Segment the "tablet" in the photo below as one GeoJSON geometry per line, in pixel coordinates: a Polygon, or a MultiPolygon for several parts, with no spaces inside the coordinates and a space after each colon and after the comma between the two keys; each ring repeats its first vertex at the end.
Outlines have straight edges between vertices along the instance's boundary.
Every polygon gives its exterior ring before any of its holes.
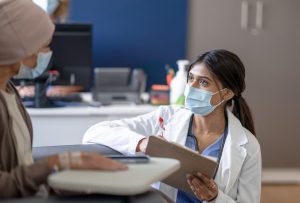
{"type": "Polygon", "coordinates": [[[111,159],[116,160],[123,163],[128,164],[146,163],[149,163],[150,157],[146,155],[108,155],[107,157],[111,159]]]}
{"type": "Polygon", "coordinates": [[[173,142],[169,142],[161,138],[154,136],[150,136],[148,144],[146,150],[146,154],[155,157],[160,157],[171,158],[176,159],[180,161],[181,165],[180,169],[162,181],[162,182],[174,187],[193,194],[191,189],[187,182],[186,174],[194,174],[200,172],[211,178],[212,177],[217,166],[217,162],[206,157],[186,147],[173,142]]]}

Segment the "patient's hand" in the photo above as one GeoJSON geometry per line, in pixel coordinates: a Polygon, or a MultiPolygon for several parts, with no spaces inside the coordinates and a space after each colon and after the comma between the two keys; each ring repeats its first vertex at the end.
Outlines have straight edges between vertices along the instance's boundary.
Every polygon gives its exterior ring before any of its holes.
{"type": "Polygon", "coordinates": [[[123,164],[119,162],[105,157],[99,154],[95,153],[81,153],[81,163],[73,163],[71,164],[71,168],[75,169],[90,170],[123,170],[128,168],[127,165],[123,164]]]}
{"type": "Polygon", "coordinates": [[[117,170],[123,170],[128,169],[127,165],[123,164],[119,162],[105,157],[101,155],[96,153],[84,152],[67,152],[65,153],[60,153],[60,154],[49,157],[48,158],[48,165],[52,168],[56,166],[60,169],[66,169],[71,168],[69,169],[86,170],[108,170],[112,171],[117,170]]]}

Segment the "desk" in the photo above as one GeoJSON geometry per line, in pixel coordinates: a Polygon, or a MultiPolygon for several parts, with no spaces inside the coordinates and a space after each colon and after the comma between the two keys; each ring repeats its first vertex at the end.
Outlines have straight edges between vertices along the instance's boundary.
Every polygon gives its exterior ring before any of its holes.
{"type": "MultiPolygon", "coordinates": [[[[81,202],[94,203],[98,202],[111,203],[130,203],[128,202],[137,203],[166,203],[168,202],[161,197],[165,195],[161,195],[159,191],[153,190],[148,191],[148,192],[138,195],[125,196],[105,195],[98,195],[94,194],[90,195],[83,195],[60,197],[51,196],[48,198],[40,198],[36,197],[28,198],[16,199],[4,201],[10,203],[33,203],[37,202],[58,203],[64,202],[69,203],[67,202],[77,203],[81,202]]],[[[56,153],[70,151],[89,151],[98,152],[105,155],[112,154],[120,154],[112,149],[103,145],[95,144],[91,144],[89,145],[79,145],[57,146],[41,147],[37,147],[33,148],[33,155],[34,159],[38,159],[43,158],[56,153]]]]}
{"type": "Polygon", "coordinates": [[[109,147],[99,144],[90,144],[86,145],[81,144],[77,145],[67,145],[53,146],[37,147],[33,147],[32,152],[34,160],[37,160],[45,158],[58,153],[67,152],[79,152],[77,151],[86,152],[94,152],[99,153],[103,155],[118,155],[122,154],[118,152],[109,147]]]}
{"type": "Polygon", "coordinates": [[[156,106],[146,105],[140,105],[129,104],[125,105],[117,105],[98,107],[72,107],[52,108],[40,109],[26,108],[32,120],[34,133],[33,144],[34,147],[43,146],[72,145],[81,144],[83,135],[88,128],[97,123],[102,121],[111,120],[121,119],[126,118],[133,117],[153,111],[157,108],[156,106]]]}
{"type": "Polygon", "coordinates": [[[17,199],[5,200],[1,200],[1,202],[10,203],[100,203],[98,202],[105,203],[165,203],[168,201],[165,201],[162,197],[159,192],[155,191],[150,191],[148,192],[140,195],[132,196],[123,196],[101,195],[85,195],[69,196],[61,197],[51,196],[47,198],[40,198],[36,197],[26,198],[17,199]]]}

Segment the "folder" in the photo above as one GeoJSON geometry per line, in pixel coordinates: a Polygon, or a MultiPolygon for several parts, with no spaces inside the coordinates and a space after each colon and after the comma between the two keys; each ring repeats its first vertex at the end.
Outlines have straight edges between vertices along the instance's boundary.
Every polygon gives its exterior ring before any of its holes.
{"type": "Polygon", "coordinates": [[[186,147],[173,142],[169,142],[159,137],[155,136],[150,136],[148,144],[145,153],[151,156],[156,157],[160,157],[171,158],[176,159],[180,161],[181,165],[180,169],[162,181],[162,182],[171,186],[179,189],[186,192],[193,194],[192,190],[187,182],[186,174],[196,174],[198,171],[210,178],[212,178],[217,166],[217,162],[202,155],[186,147]]]}

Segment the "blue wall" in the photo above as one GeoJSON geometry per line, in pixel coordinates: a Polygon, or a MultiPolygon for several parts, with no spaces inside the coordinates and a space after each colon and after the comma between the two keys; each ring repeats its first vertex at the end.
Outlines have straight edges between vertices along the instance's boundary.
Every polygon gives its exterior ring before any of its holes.
{"type": "Polygon", "coordinates": [[[165,64],[169,64],[176,68],[176,60],[181,59],[186,57],[187,14],[187,0],[71,0],[70,19],[73,22],[88,22],[93,23],[94,34],[93,43],[93,67],[128,66],[134,68],[143,68],[148,76],[148,87],[154,83],[165,84],[165,64]]]}

